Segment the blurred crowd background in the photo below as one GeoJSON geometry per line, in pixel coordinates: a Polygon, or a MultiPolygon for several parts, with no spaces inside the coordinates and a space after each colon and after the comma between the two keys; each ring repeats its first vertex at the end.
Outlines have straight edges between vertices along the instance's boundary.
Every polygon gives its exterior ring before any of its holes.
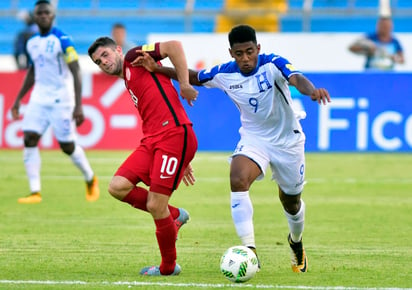
{"type": "MultiPolygon", "coordinates": [[[[134,45],[176,39],[183,43],[190,68],[200,69],[231,60],[228,50],[227,32],[235,25],[243,23],[253,26],[257,31],[262,53],[273,52],[285,57],[300,70],[309,76],[318,85],[328,87],[334,102],[321,111],[308,99],[293,90],[294,103],[310,117],[301,122],[308,132],[317,132],[307,136],[307,151],[361,151],[410,152],[412,145],[412,90],[410,84],[412,68],[412,0],[133,0],[51,0],[57,9],[56,26],[71,36],[79,53],[83,79],[83,97],[88,121],[80,130],[79,143],[86,148],[111,149],[123,149],[135,145],[123,139],[127,132],[134,132],[137,121],[135,113],[131,113],[127,102],[121,101],[129,98],[121,80],[102,75],[87,55],[87,49],[96,38],[102,36],[112,36],[126,50],[134,45]],[[386,39],[391,39],[381,46],[393,48],[391,35],[398,39],[403,48],[403,56],[377,49],[376,56],[382,60],[382,64],[397,60],[395,64],[368,71],[365,62],[367,55],[363,49],[371,43],[360,38],[368,34],[377,33],[381,17],[390,18],[386,39]],[[360,52],[350,47],[358,40],[362,47],[360,52]]],[[[32,33],[36,28],[31,21],[30,13],[36,0],[0,0],[0,71],[4,85],[0,86],[0,110],[3,114],[1,132],[0,147],[17,148],[23,146],[18,121],[13,121],[9,112],[11,104],[24,77],[24,70],[18,70],[17,64],[25,60],[25,56],[14,57],[18,36],[32,33]]],[[[233,141],[238,138],[237,110],[224,96],[212,90],[199,91],[208,98],[198,98],[197,107],[203,110],[188,110],[197,129],[200,150],[232,150],[233,141]]],[[[51,137],[43,139],[42,147],[57,148],[51,137]]]]}
{"type": "MultiPolygon", "coordinates": [[[[134,0],[92,0],[88,1],[76,0],[54,0],[53,2],[57,8],[57,25],[67,33],[73,36],[79,53],[85,54],[91,41],[97,37],[109,33],[113,24],[117,22],[123,23],[128,30],[128,38],[135,43],[145,43],[148,33],[202,33],[227,32],[233,24],[244,23],[252,25],[260,32],[362,32],[374,30],[381,0],[134,0]]],[[[15,36],[24,26],[23,15],[32,9],[35,1],[19,0],[1,0],[0,5],[0,54],[12,54],[15,36]]],[[[396,32],[412,32],[412,0],[391,0],[390,6],[396,32]]]]}

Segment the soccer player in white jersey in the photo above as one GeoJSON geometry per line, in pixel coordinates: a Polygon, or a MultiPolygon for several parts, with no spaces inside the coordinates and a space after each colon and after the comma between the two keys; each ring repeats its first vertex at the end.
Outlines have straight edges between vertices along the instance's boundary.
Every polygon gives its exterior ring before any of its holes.
{"type": "Polygon", "coordinates": [[[62,151],[68,155],[76,166],[82,173],[86,182],[86,201],[96,201],[100,195],[97,179],[82,148],[75,142],[76,126],[81,125],[84,120],[81,98],[81,77],[77,54],[72,41],[70,37],[59,29],[53,26],[55,15],[54,8],[49,1],[40,0],[35,3],[34,12],[34,19],[40,31],[28,40],[27,49],[33,64],[28,70],[21,88],[11,109],[13,117],[16,121],[19,117],[20,102],[33,86],[33,88],[28,105],[24,113],[22,128],[24,135],[24,163],[29,182],[31,194],[18,199],[19,203],[31,204],[41,202],[42,198],[41,194],[40,171],[41,162],[38,144],[41,137],[48,127],[51,126],[62,151]]]}
{"type": "MultiPolygon", "coordinates": [[[[279,195],[289,227],[288,241],[291,249],[291,260],[293,272],[306,272],[308,268],[307,257],[302,242],[302,235],[304,227],[305,204],[301,198],[301,194],[305,183],[305,160],[304,151],[305,137],[298,119],[293,110],[292,101],[289,85],[295,86],[300,92],[321,104],[325,104],[331,100],[328,91],[323,88],[316,88],[301,72],[297,70],[283,57],[273,54],[260,54],[260,44],[257,43],[255,30],[251,27],[246,25],[240,25],[233,28],[229,34],[230,53],[234,61],[218,65],[210,69],[197,72],[190,70],[190,82],[194,85],[201,85],[211,88],[219,88],[227,94],[239,109],[241,121],[241,127],[239,131],[241,138],[231,158],[230,176],[231,194],[231,211],[234,225],[243,245],[247,246],[256,252],[253,218],[253,207],[249,194],[249,188],[254,181],[263,178],[269,165],[272,171],[272,178],[277,181],[279,195]]],[[[135,59],[134,65],[143,65],[150,71],[161,72],[175,78],[175,73],[173,69],[159,66],[143,51],[141,56],[135,59]]]]}

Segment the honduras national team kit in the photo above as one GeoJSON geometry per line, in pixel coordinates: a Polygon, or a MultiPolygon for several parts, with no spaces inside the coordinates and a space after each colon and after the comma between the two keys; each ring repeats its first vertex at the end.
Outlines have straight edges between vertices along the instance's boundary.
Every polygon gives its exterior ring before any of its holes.
{"type": "Polygon", "coordinates": [[[72,121],[72,114],[75,103],[74,94],[73,77],[68,67],[67,63],[78,59],[73,43],[70,37],[54,26],[50,32],[45,35],[38,33],[31,37],[27,44],[27,49],[33,62],[35,73],[35,84],[29,101],[30,110],[26,110],[27,114],[24,119],[23,126],[23,130],[34,131],[43,134],[51,120],[54,132],[58,141],[71,141],[75,138],[74,131],[74,125],[72,121]]]}
{"type": "Polygon", "coordinates": [[[273,54],[260,54],[257,66],[251,73],[244,75],[234,61],[216,66],[209,70],[201,70],[198,75],[199,80],[205,87],[222,89],[228,95],[240,111],[241,125],[239,132],[241,137],[234,154],[246,155],[259,165],[263,172],[262,179],[268,164],[271,164],[273,177],[287,194],[296,194],[302,192],[304,181],[304,148],[305,136],[293,110],[292,100],[288,86],[288,80],[294,74],[302,74],[297,70],[283,57],[273,54]]]}

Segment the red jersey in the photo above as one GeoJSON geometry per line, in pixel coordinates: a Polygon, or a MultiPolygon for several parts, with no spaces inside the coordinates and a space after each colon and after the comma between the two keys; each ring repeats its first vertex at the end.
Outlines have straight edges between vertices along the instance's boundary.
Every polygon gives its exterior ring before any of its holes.
{"type": "Polygon", "coordinates": [[[162,74],[148,72],[144,67],[132,67],[131,62],[138,56],[135,49],[143,50],[150,54],[156,62],[162,59],[159,50],[159,43],[149,45],[139,46],[128,51],[125,57],[123,69],[125,85],[129,92],[134,103],[140,114],[143,123],[142,130],[145,137],[156,135],[171,128],[185,124],[192,124],[185,111],[178,94],[170,78],[162,74]]]}

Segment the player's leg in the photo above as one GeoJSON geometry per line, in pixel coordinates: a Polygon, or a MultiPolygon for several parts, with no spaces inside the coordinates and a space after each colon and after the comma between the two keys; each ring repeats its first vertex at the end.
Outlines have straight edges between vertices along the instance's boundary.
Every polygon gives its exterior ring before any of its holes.
{"type": "Polygon", "coordinates": [[[279,198],[283,206],[285,215],[288,221],[289,228],[292,241],[299,242],[302,238],[304,227],[305,207],[305,203],[301,198],[301,194],[291,195],[285,194],[279,186],[279,198]]]}
{"type": "Polygon", "coordinates": [[[271,164],[274,178],[278,182],[279,188],[279,198],[284,209],[284,213],[288,221],[289,231],[288,241],[291,249],[291,254],[292,270],[295,272],[306,272],[308,268],[307,257],[302,242],[302,237],[304,229],[305,215],[305,204],[301,198],[301,193],[303,189],[305,181],[305,169],[304,146],[304,142],[300,142],[295,145],[281,149],[282,153],[276,152],[272,155],[271,164]]]}
{"type": "MultiPolygon", "coordinates": [[[[235,151],[231,158],[230,176],[231,192],[231,212],[236,231],[243,245],[249,247],[256,253],[256,247],[254,231],[253,216],[253,207],[249,193],[249,189],[253,182],[258,179],[262,179],[268,164],[268,161],[259,144],[255,144],[254,140],[247,140],[247,138],[243,138],[239,142],[235,151]]],[[[260,260],[259,262],[259,269],[260,267],[260,260]]]]}
{"type": "Polygon", "coordinates": [[[290,246],[291,250],[291,256],[292,270],[295,272],[307,272],[308,268],[308,263],[306,253],[302,241],[302,236],[304,228],[305,214],[305,205],[304,201],[300,198],[301,194],[293,195],[286,195],[279,186],[279,197],[281,201],[284,208],[284,213],[287,219],[290,232],[288,236],[288,242],[290,246]]]}
{"type": "Polygon", "coordinates": [[[88,160],[83,148],[75,142],[76,138],[76,132],[75,123],[72,117],[73,108],[69,106],[70,107],[55,107],[51,114],[51,122],[55,136],[58,141],[62,151],[69,156],[75,166],[80,170],[84,177],[86,184],[86,200],[92,202],[97,200],[100,195],[100,190],[98,184],[98,180],[88,160]]]}
{"type": "Polygon", "coordinates": [[[41,202],[42,198],[40,193],[41,189],[40,171],[41,165],[41,159],[39,150],[38,143],[41,137],[40,135],[34,132],[29,132],[25,131],[24,134],[24,147],[23,152],[24,164],[29,183],[30,195],[18,199],[18,203],[24,203],[28,204],[37,203],[41,202]]]}
{"type": "MultiPolygon", "coordinates": [[[[109,185],[108,192],[115,198],[123,202],[130,204],[133,207],[148,212],[147,207],[148,191],[145,187],[135,186],[141,182],[145,184],[150,184],[149,173],[153,158],[152,153],[148,150],[143,141],[143,143],[134,151],[133,151],[118,169],[114,175],[109,185]]],[[[180,210],[172,205],[169,205],[169,210],[174,220],[180,219],[180,210]]]]}
{"type": "MultiPolygon", "coordinates": [[[[161,262],[158,268],[160,275],[176,275],[180,273],[180,266],[176,262],[177,257],[176,246],[177,228],[173,218],[168,209],[169,196],[165,194],[149,191],[147,207],[153,218],[156,228],[156,236],[161,256],[161,262]]],[[[149,272],[151,268],[153,272],[158,270],[156,268],[150,267],[142,270],[141,274],[145,275],[156,274],[149,272]]]]}
{"type": "Polygon", "coordinates": [[[38,104],[29,103],[25,112],[22,124],[22,128],[24,136],[24,147],[23,152],[24,164],[29,183],[30,191],[30,195],[18,199],[18,203],[24,203],[28,204],[41,202],[42,198],[40,193],[41,189],[41,180],[40,176],[41,162],[41,158],[38,146],[38,143],[43,133],[45,132],[49,125],[47,114],[47,110],[38,104]]]}
{"type": "Polygon", "coordinates": [[[150,174],[151,185],[148,196],[147,209],[152,214],[156,227],[156,235],[162,259],[159,266],[146,267],[141,270],[140,274],[153,276],[162,275],[177,275],[181,271],[180,267],[176,262],[177,257],[176,252],[176,247],[177,227],[168,209],[168,202],[170,197],[174,190],[178,188],[180,182],[183,176],[185,169],[193,158],[197,148],[197,141],[191,126],[183,126],[170,130],[157,141],[154,152],[153,165],[150,174]]]}
{"type": "Polygon", "coordinates": [[[98,179],[93,170],[88,160],[83,148],[77,144],[73,142],[65,142],[59,141],[59,144],[62,151],[69,156],[74,165],[81,171],[85,180],[86,186],[86,200],[91,202],[95,201],[99,198],[100,194],[100,190],[98,184],[98,179]]]}
{"type": "Polygon", "coordinates": [[[250,186],[259,175],[261,175],[261,168],[253,161],[250,158],[243,155],[237,155],[232,157],[230,169],[231,200],[231,213],[237,234],[241,240],[242,244],[249,247],[256,248],[254,235],[253,214],[253,206],[250,198],[249,191],[250,186]]]}
{"type": "MultiPolygon", "coordinates": [[[[152,160],[150,152],[145,149],[145,146],[141,146],[133,152],[119,168],[110,182],[108,191],[114,197],[119,200],[129,204],[136,208],[152,213],[152,216],[161,217],[166,216],[166,218],[160,218],[158,222],[155,219],[156,228],[159,228],[160,233],[158,238],[174,241],[177,235],[177,228],[175,224],[175,220],[179,215],[179,209],[168,205],[168,201],[169,197],[167,195],[159,197],[153,193],[149,193],[144,187],[134,186],[142,181],[147,184],[151,184],[148,179],[150,168],[150,164],[152,160]],[[171,212],[175,213],[172,216],[171,212]]],[[[164,254],[175,262],[175,259],[176,252],[171,251],[166,247],[161,247],[162,258],[164,254]]],[[[147,267],[142,270],[150,275],[161,275],[160,267],[147,267]]],[[[175,265],[171,273],[176,275],[180,272],[180,268],[175,265]]],[[[162,272],[170,274],[168,272],[162,272]]]]}

